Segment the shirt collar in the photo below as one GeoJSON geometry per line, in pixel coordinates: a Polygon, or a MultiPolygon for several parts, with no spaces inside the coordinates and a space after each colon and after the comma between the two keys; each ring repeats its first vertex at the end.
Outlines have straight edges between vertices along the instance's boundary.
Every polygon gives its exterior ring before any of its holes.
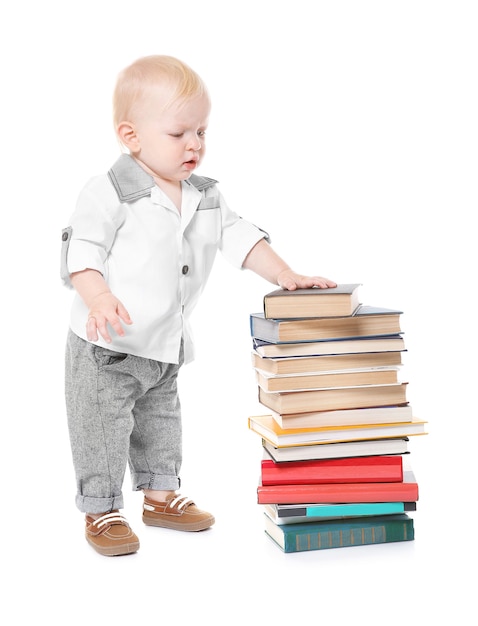
{"type": "Polygon", "coordinates": [[[151,190],[155,185],[154,179],[144,170],[138,164],[129,154],[122,154],[117,160],[108,172],[108,176],[119,198],[120,202],[130,202],[151,194],[151,190]]]}
{"type": "MultiPolygon", "coordinates": [[[[129,154],[122,154],[117,160],[108,172],[108,176],[118,196],[120,202],[130,202],[146,196],[150,196],[155,184],[153,177],[146,172],[129,154]]],[[[209,178],[192,174],[187,182],[191,184],[197,189],[201,191],[216,184],[216,180],[209,178]]]]}

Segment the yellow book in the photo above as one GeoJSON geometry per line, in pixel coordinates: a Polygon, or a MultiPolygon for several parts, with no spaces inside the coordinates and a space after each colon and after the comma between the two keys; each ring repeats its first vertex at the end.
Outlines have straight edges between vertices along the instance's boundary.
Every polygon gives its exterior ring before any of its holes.
{"type": "Polygon", "coordinates": [[[355,440],[368,440],[372,439],[406,437],[425,434],[425,421],[414,418],[412,421],[400,423],[374,424],[361,424],[341,426],[333,426],[317,428],[282,429],[270,414],[248,417],[248,428],[277,447],[312,445],[323,443],[341,442],[355,440]]]}

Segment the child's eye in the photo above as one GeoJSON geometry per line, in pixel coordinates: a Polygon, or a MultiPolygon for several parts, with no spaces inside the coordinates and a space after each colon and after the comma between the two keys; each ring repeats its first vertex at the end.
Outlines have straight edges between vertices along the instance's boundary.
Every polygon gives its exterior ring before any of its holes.
{"type": "Polygon", "coordinates": [[[183,136],[183,133],[181,132],[177,132],[179,133],[172,133],[170,134],[172,137],[179,138],[183,136]]]}
{"type": "Polygon", "coordinates": [[[204,130],[200,130],[202,131],[198,131],[198,133],[197,133],[199,137],[204,137],[206,133],[206,131],[204,130]]]}

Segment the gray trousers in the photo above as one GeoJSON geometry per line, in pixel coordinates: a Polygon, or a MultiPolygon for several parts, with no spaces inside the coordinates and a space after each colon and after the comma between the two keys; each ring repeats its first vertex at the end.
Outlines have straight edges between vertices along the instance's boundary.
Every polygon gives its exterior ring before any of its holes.
{"type": "Polygon", "coordinates": [[[177,391],[177,375],[182,362],[182,353],[179,366],[112,351],[85,341],[70,331],[68,335],[65,364],[65,393],[69,432],[77,486],[76,505],[81,512],[101,513],[124,507],[122,489],[126,468],[129,464],[133,489],[176,490],[180,485],[179,473],[182,459],[181,409],[177,391]]]}

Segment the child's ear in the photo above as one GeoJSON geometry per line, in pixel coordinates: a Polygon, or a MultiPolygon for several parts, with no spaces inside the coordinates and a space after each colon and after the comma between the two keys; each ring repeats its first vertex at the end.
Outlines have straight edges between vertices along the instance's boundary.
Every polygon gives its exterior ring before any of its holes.
{"type": "Polygon", "coordinates": [[[118,137],[123,145],[124,145],[133,153],[137,152],[140,147],[140,142],[134,126],[131,122],[124,121],[119,124],[117,128],[117,133],[118,137]]]}

